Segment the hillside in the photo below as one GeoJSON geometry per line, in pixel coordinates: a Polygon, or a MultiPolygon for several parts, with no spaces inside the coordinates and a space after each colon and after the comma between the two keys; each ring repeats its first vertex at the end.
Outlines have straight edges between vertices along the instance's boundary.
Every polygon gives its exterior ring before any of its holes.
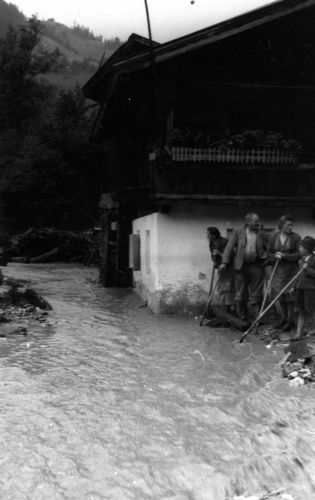
{"type": "Polygon", "coordinates": [[[4,0],[0,0],[0,38],[4,35],[9,25],[16,26],[25,22],[25,17],[22,12],[20,12],[18,8],[14,5],[10,3],[5,2],[4,0]]]}
{"type": "Polygon", "coordinates": [[[81,85],[87,81],[96,70],[102,59],[107,58],[113,53],[113,49],[108,49],[107,43],[92,36],[88,39],[81,35],[79,30],[75,30],[74,28],[70,28],[52,19],[43,22],[43,28],[42,45],[46,50],[52,51],[57,47],[63,56],[63,68],[57,73],[50,74],[47,79],[54,84],[63,87],[68,87],[77,84],[81,85]]]}
{"type": "MultiPolygon", "coordinates": [[[[76,25],[71,28],[52,19],[43,21],[42,38],[42,46],[48,51],[52,51],[57,47],[63,56],[63,64],[61,69],[56,73],[49,74],[45,78],[52,83],[63,88],[71,87],[77,84],[81,86],[89,79],[96,70],[101,61],[107,59],[118,48],[121,43],[119,38],[111,39],[103,39],[103,37],[96,37],[87,27],[76,25]]],[[[26,22],[26,18],[15,5],[0,0],[0,38],[4,36],[9,25],[16,27],[26,22]]]]}

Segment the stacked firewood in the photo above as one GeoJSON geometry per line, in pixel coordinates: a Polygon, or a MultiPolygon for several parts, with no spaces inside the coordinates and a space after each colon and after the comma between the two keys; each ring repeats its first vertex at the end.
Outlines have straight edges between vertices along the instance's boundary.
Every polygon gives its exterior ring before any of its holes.
{"type": "Polygon", "coordinates": [[[98,242],[93,231],[79,232],[68,231],[51,228],[31,228],[26,231],[11,238],[5,250],[6,257],[8,261],[30,263],[60,261],[65,262],[80,262],[85,263],[91,254],[98,254],[92,251],[98,248],[98,242]]]}

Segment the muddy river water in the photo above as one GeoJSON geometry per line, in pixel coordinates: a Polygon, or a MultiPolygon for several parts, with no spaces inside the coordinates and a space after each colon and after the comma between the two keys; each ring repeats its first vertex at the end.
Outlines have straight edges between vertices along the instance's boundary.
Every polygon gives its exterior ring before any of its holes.
{"type": "Polygon", "coordinates": [[[49,325],[39,324],[30,330],[27,337],[0,339],[0,498],[7,500],[42,499],[109,500],[229,500],[242,495],[247,496],[283,488],[296,500],[315,500],[315,390],[310,386],[292,389],[282,377],[277,364],[283,355],[279,348],[268,349],[256,338],[242,345],[238,343],[239,334],[225,329],[200,328],[195,318],[157,317],[144,308],[130,290],[105,289],[97,285],[97,270],[71,265],[15,265],[5,267],[5,274],[30,280],[33,287],[49,300],[54,309],[49,314],[49,325]]]}

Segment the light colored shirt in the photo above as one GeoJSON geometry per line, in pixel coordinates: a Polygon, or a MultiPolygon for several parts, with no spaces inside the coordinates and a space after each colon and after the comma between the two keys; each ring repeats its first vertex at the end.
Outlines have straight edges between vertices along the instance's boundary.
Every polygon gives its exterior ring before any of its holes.
{"type": "Polygon", "coordinates": [[[288,237],[287,236],[287,235],[280,233],[280,235],[279,236],[281,245],[284,246],[286,242],[288,237]]]}
{"type": "Polygon", "coordinates": [[[246,242],[244,256],[244,262],[248,263],[253,262],[257,260],[257,232],[253,231],[251,231],[246,226],[246,242]]]}

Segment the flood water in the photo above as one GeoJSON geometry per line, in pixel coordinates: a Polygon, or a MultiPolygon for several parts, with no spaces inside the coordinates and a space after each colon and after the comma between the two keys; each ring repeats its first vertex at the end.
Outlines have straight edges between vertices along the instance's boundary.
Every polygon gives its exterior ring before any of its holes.
{"type": "Polygon", "coordinates": [[[315,500],[315,393],[313,387],[290,388],[277,365],[283,354],[279,348],[266,349],[264,344],[251,336],[251,341],[239,345],[239,333],[223,329],[201,328],[194,318],[156,317],[143,307],[130,290],[103,289],[97,282],[97,270],[70,265],[15,265],[5,267],[5,275],[26,279],[54,306],[49,315],[50,325],[40,324],[30,330],[28,337],[0,339],[0,496],[4,500],[45,499],[96,500],[100,499],[123,500],[171,499],[176,500],[229,500],[238,495],[247,496],[283,488],[297,500],[315,500]]]}

